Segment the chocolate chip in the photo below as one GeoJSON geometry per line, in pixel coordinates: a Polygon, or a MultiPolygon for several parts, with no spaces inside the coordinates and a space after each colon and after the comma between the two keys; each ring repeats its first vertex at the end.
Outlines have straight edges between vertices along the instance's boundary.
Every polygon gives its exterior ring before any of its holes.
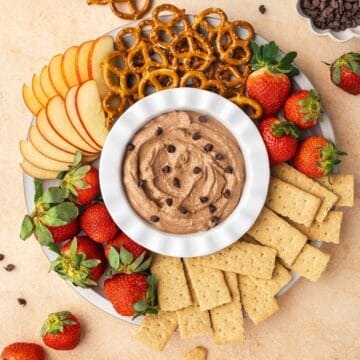
{"type": "Polygon", "coordinates": [[[18,298],[17,300],[18,302],[21,306],[25,306],[27,303],[27,301],[26,300],[22,298],[18,298]]]}
{"type": "Polygon", "coordinates": [[[221,161],[219,160],[223,160],[225,158],[223,154],[222,153],[218,153],[217,155],[216,153],[215,159],[221,161]]]}
{"type": "Polygon", "coordinates": [[[157,136],[159,136],[163,133],[163,129],[160,127],[158,127],[155,132],[156,137],[157,136]]]}
{"type": "Polygon", "coordinates": [[[196,132],[192,135],[192,139],[196,141],[197,140],[201,139],[201,135],[200,132],[196,132]]]}
{"type": "Polygon", "coordinates": [[[212,204],[211,205],[210,203],[209,208],[210,213],[214,213],[217,209],[217,207],[212,204]]]}
{"type": "Polygon", "coordinates": [[[128,151],[133,151],[135,149],[135,145],[131,143],[128,143],[126,148],[127,148],[128,151]]]}
{"type": "Polygon", "coordinates": [[[211,221],[214,223],[215,227],[218,223],[219,225],[220,219],[220,218],[216,216],[213,216],[211,219],[211,221]]]}
{"type": "Polygon", "coordinates": [[[175,187],[180,188],[181,187],[181,183],[179,179],[175,177],[173,180],[173,184],[175,187]]]}
{"type": "Polygon", "coordinates": [[[234,173],[233,172],[233,168],[231,166],[227,166],[226,168],[225,166],[224,172],[230,174],[234,173]]]}
{"type": "Polygon", "coordinates": [[[167,205],[170,206],[174,205],[173,204],[173,199],[171,198],[166,198],[166,200],[165,200],[167,205]]]}
{"type": "Polygon", "coordinates": [[[173,145],[168,145],[167,147],[167,151],[170,153],[174,153],[176,151],[176,147],[173,145]]]}
{"type": "Polygon", "coordinates": [[[201,203],[205,203],[209,200],[208,197],[204,196],[200,197],[200,199],[201,203]]]}
{"type": "Polygon", "coordinates": [[[200,121],[198,122],[205,123],[207,122],[207,116],[205,115],[200,115],[198,119],[200,121]]]}
{"type": "Polygon", "coordinates": [[[170,166],[167,165],[163,167],[162,170],[164,173],[170,173],[172,170],[170,166]]]}
{"type": "Polygon", "coordinates": [[[9,272],[15,269],[15,265],[11,264],[9,264],[5,266],[4,269],[9,272]]]}
{"type": "Polygon", "coordinates": [[[189,211],[188,210],[186,207],[182,206],[179,208],[180,213],[185,214],[189,211]]]}
{"type": "Polygon", "coordinates": [[[139,179],[138,182],[138,187],[139,187],[143,188],[145,184],[145,180],[139,179]]]}
{"type": "Polygon", "coordinates": [[[227,199],[229,199],[231,195],[231,191],[228,189],[227,189],[223,192],[223,196],[227,199]]]}
{"type": "Polygon", "coordinates": [[[209,143],[204,146],[204,150],[207,152],[211,152],[213,149],[213,145],[209,143]]]}
{"type": "Polygon", "coordinates": [[[0,254],[0,261],[2,261],[5,257],[3,254],[0,254]]]}
{"type": "Polygon", "coordinates": [[[150,220],[155,223],[158,222],[159,222],[160,218],[158,216],[154,215],[152,216],[151,216],[150,220]]]}
{"type": "Polygon", "coordinates": [[[193,172],[195,174],[199,174],[202,170],[199,166],[195,166],[197,167],[194,167],[193,172]]]}
{"type": "Polygon", "coordinates": [[[264,14],[266,11],[266,9],[264,5],[260,5],[258,9],[261,14],[264,14]]]}

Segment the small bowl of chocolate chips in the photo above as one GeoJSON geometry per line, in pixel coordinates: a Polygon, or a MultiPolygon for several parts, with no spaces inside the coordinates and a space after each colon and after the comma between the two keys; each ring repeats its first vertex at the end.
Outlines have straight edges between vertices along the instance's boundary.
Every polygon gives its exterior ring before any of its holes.
{"type": "Polygon", "coordinates": [[[310,25],[313,32],[320,36],[328,35],[333,39],[340,42],[344,42],[349,40],[354,37],[360,37],[360,0],[297,0],[297,10],[300,16],[309,22],[310,25]]]}

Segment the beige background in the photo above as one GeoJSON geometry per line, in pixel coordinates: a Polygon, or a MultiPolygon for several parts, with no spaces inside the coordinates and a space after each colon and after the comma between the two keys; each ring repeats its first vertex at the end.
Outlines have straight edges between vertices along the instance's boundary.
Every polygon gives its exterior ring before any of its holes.
{"type": "MultiPolygon", "coordinates": [[[[1,174],[0,179],[1,198],[0,229],[0,253],[7,255],[0,268],[0,350],[8,343],[21,340],[41,342],[39,333],[42,322],[49,312],[68,309],[77,314],[83,324],[84,338],[76,350],[65,353],[47,350],[48,359],[91,359],[98,360],[129,359],[181,359],[184,352],[196,345],[205,345],[209,350],[209,359],[274,359],[341,360],[360,359],[360,288],[359,193],[356,207],[345,211],[341,242],[340,246],[323,246],[333,257],[328,270],[317,284],[302,280],[280,300],[281,312],[257,327],[246,321],[246,342],[239,345],[218,347],[213,344],[211,339],[201,338],[180,342],[179,335],[175,334],[163,353],[159,354],[132,340],[137,327],[111,317],[85,301],[54,273],[48,273],[48,262],[34,238],[23,243],[18,237],[20,223],[25,212],[22,184],[22,175],[18,165],[21,159],[18,149],[18,141],[26,137],[31,117],[21,99],[22,82],[30,83],[33,72],[39,72],[54,54],[64,51],[67,47],[98,36],[124,23],[113,15],[107,7],[87,6],[85,0],[0,0],[0,147],[1,174]],[[16,268],[11,274],[1,268],[8,263],[14,263],[16,268]],[[23,308],[17,304],[17,297],[25,297],[29,304],[23,308]]],[[[195,13],[203,8],[221,6],[233,20],[241,18],[252,22],[257,32],[267,38],[275,40],[284,51],[295,50],[299,53],[296,62],[307,74],[322,96],[324,105],[333,121],[339,146],[349,152],[350,156],[343,161],[342,172],[353,172],[359,182],[360,128],[360,96],[355,97],[342,92],[330,83],[328,69],[321,61],[330,61],[347,51],[360,51],[360,38],[341,45],[327,38],[315,37],[304,21],[296,15],[294,0],[262,1],[267,7],[266,15],[260,15],[257,9],[261,2],[250,0],[206,0],[202,1],[180,0],[170,2],[186,8],[189,13],[195,13]]]]}

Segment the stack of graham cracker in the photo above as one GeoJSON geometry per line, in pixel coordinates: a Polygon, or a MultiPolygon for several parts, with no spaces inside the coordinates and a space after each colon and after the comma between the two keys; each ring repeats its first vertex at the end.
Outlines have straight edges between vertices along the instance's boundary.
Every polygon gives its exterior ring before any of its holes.
{"type": "Polygon", "coordinates": [[[314,180],[307,177],[286,163],[272,168],[272,175],[266,204],[254,225],[243,238],[228,248],[207,256],[185,259],[155,255],[150,271],[158,277],[158,298],[160,312],[156,315],[147,315],[137,332],[137,338],[160,352],[178,326],[181,338],[188,338],[213,335],[216,344],[225,344],[244,341],[243,309],[255,324],[259,324],[280,309],[275,296],[292,278],[291,270],[311,281],[317,281],[329,262],[330,255],[313,246],[307,241],[315,240],[338,244],[343,212],[332,209],[336,206],[352,206],[354,197],[354,176],[340,174],[314,180]]]}

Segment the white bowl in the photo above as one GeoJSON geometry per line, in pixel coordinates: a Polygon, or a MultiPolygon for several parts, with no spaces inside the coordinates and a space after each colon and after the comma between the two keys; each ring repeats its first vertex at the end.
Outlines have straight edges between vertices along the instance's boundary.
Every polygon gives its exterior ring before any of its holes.
{"type": "Polygon", "coordinates": [[[356,37],[360,37],[360,26],[358,26],[354,28],[350,28],[343,31],[336,31],[329,29],[318,29],[313,23],[309,16],[306,15],[303,11],[301,5],[301,0],[297,0],[296,8],[299,15],[305,20],[306,20],[309,25],[314,33],[319,36],[328,36],[334,40],[338,42],[345,42],[350,40],[351,38],[356,37]]]}
{"type": "Polygon", "coordinates": [[[107,208],[117,225],[131,238],[138,243],[155,252],[170,256],[185,257],[200,256],[210,254],[226,247],[237,241],[253,224],[257,218],[266,200],[270,173],[267,152],[261,137],[253,121],[237,106],[228,100],[212,92],[191,88],[177,88],[157,92],[135,103],[118,119],[108,136],[100,158],[100,183],[102,195],[107,208]],[[230,216],[217,226],[207,231],[183,235],[162,232],[149,224],[139,217],[128,202],[123,186],[121,174],[123,158],[126,151],[126,146],[136,131],[151,119],[159,115],[174,110],[189,110],[208,114],[216,118],[229,128],[237,140],[243,153],[245,164],[246,178],[242,195],[238,204],[230,216]]]}

